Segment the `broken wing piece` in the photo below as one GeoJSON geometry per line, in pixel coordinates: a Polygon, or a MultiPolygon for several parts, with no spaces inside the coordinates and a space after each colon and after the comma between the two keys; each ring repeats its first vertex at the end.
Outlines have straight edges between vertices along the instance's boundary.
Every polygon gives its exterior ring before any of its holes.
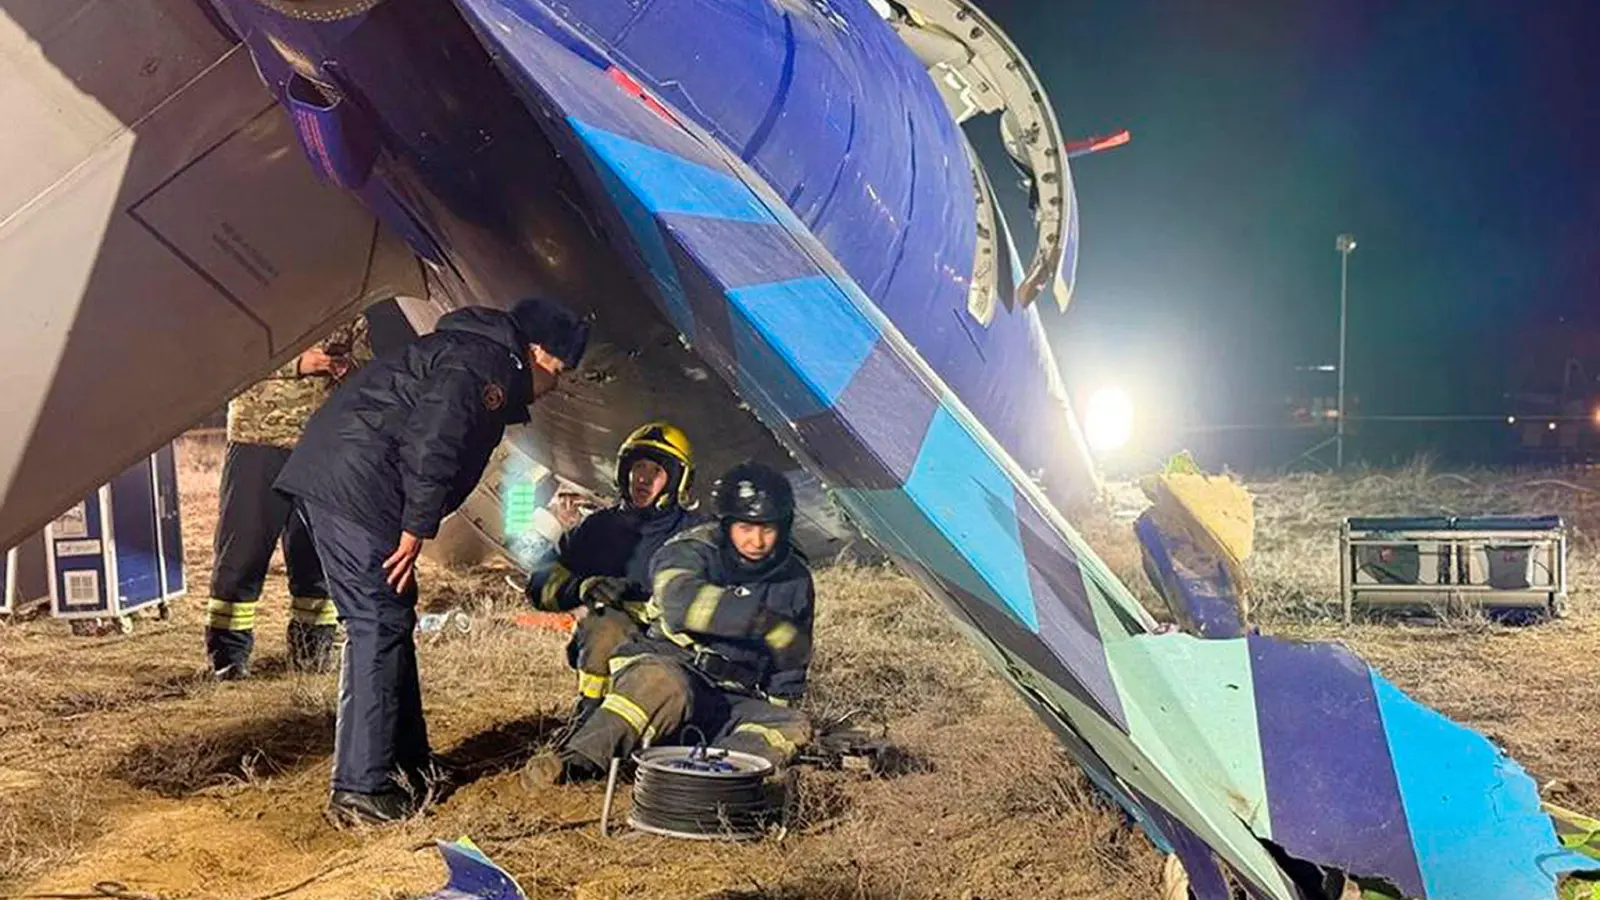
{"type": "Polygon", "coordinates": [[[439,891],[425,896],[420,900],[526,900],[526,895],[511,876],[485,856],[469,838],[463,837],[452,843],[436,842],[449,872],[447,885],[439,891]]]}
{"type": "Polygon", "coordinates": [[[1244,601],[1222,561],[1188,536],[1184,529],[1163,524],[1155,509],[1140,515],[1134,526],[1139,542],[1147,576],[1165,602],[1175,621],[1184,632],[1203,638],[1235,638],[1244,636],[1246,629],[1243,615],[1244,601]]]}
{"type": "Polygon", "coordinates": [[[1253,500],[1243,485],[1228,477],[1203,474],[1185,454],[1174,459],[1161,473],[1142,480],[1140,485],[1153,504],[1135,523],[1147,576],[1164,600],[1181,629],[1202,638],[1243,637],[1248,625],[1248,585],[1243,563],[1253,550],[1253,500]]]}

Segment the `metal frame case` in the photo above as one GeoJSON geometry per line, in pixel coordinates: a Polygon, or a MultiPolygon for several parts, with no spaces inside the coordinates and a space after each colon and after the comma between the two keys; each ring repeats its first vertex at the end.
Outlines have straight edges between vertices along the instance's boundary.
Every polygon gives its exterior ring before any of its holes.
{"type": "Polygon", "coordinates": [[[125,616],[144,608],[163,603],[186,592],[175,460],[170,444],[130,467],[55,519],[44,529],[52,614],[61,619],[89,619],[125,616]]]}
{"type": "Polygon", "coordinates": [[[13,548],[0,553],[0,614],[9,615],[12,611],[15,603],[17,559],[17,550],[13,548]]]}
{"type": "Polygon", "coordinates": [[[1340,579],[1344,621],[1351,621],[1355,607],[1424,608],[1442,606],[1455,610],[1469,605],[1494,610],[1536,610],[1558,617],[1565,616],[1567,597],[1567,529],[1561,517],[1521,517],[1349,518],[1342,523],[1340,545],[1340,579]],[[1363,552],[1376,548],[1392,548],[1417,557],[1417,572],[1389,573],[1389,581],[1373,575],[1373,565],[1362,560],[1363,552]],[[1502,565],[1521,564],[1521,574],[1507,580],[1502,565]]]}

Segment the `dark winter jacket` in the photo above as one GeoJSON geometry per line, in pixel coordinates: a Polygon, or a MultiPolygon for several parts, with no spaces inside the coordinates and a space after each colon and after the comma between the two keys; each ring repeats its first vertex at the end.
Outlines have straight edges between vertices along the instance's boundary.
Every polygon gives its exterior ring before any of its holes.
{"type": "Polygon", "coordinates": [[[275,483],[276,489],[329,509],[381,533],[397,535],[401,529],[426,539],[436,535],[441,519],[458,508],[478,482],[507,425],[528,422],[533,391],[524,342],[508,313],[484,307],[467,307],[442,316],[434,331],[365,365],[311,417],[296,448],[275,483]]]}
{"type": "Polygon", "coordinates": [[[686,530],[667,542],[651,559],[653,621],[648,636],[659,644],[669,644],[679,657],[692,662],[714,682],[735,683],[784,702],[799,699],[804,693],[811,656],[815,585],[805,559],[796,548],[783,548],[784,558],[775,566],[754,570],[739,565],[725,549],[728,540],[720,523],[710,523],[686,530]]]}
{"type": "Polygon", "coordinates": [[[584,579],[594,576],[624,577],[630,582],[623,609],[643,625],[646,620],[645,602],[651,594],[649,564],[653,555],[675,534],[706,521],[704,517],[674,506],[666,510],[639,510],[620,505],[594,512],[560,538],[554,559],[536,567],[528,582],[527,596],[536,607],[551,612],[572,610],[584,602],[580,592],[584,579]]]}

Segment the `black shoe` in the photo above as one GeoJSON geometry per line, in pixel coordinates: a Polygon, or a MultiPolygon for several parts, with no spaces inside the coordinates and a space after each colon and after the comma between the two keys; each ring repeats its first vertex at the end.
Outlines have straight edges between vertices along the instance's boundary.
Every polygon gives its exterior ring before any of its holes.
{"type": "Polygon", "coordinates": [[[607,773],[580,755],[547,750],[535,756],[525,765],[520,777],[524,787],[530,790],[541,786],[562,785],[589,782],[605,779],[607,773]]]}
{"type": "Polygon", "coordinates": [[[250,676],[249,664],[254,644],[254,632],[212,628],[206,628],[205,633],[205,650],[211,672],[216,679],[226,681],[241,680],[250,676]]]}
{"type": "Polygon", "coordinates": [[[291,620],[288,626],[286,643],[289,669],[296,672],[325,673],[332,670],[337,625],[310,625],[302,622],[291,620]]]}
{"type": "Polygon", "coordinates": [[[351,825],[381,825],[401,822],[413,816],[417,810],[412,798],[401,791],[388,791],[371,794],[337,790],[332,793],[326,811],[326,816],[335,827],[343,827],[351,825]]]}

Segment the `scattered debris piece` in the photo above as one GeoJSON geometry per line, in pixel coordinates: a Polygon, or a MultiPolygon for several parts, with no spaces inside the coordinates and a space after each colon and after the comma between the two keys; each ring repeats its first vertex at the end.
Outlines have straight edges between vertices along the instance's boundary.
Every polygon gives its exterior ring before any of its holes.
{"type": "Polygon", "coordinates": [[[438,841],[437,846],[449,871],[448,882],[440,891],[427,895],[419,900],[527,900],[526,895],[512,877],[489,859],[468,837],[463,836],[453,843],[438,841]]]}

